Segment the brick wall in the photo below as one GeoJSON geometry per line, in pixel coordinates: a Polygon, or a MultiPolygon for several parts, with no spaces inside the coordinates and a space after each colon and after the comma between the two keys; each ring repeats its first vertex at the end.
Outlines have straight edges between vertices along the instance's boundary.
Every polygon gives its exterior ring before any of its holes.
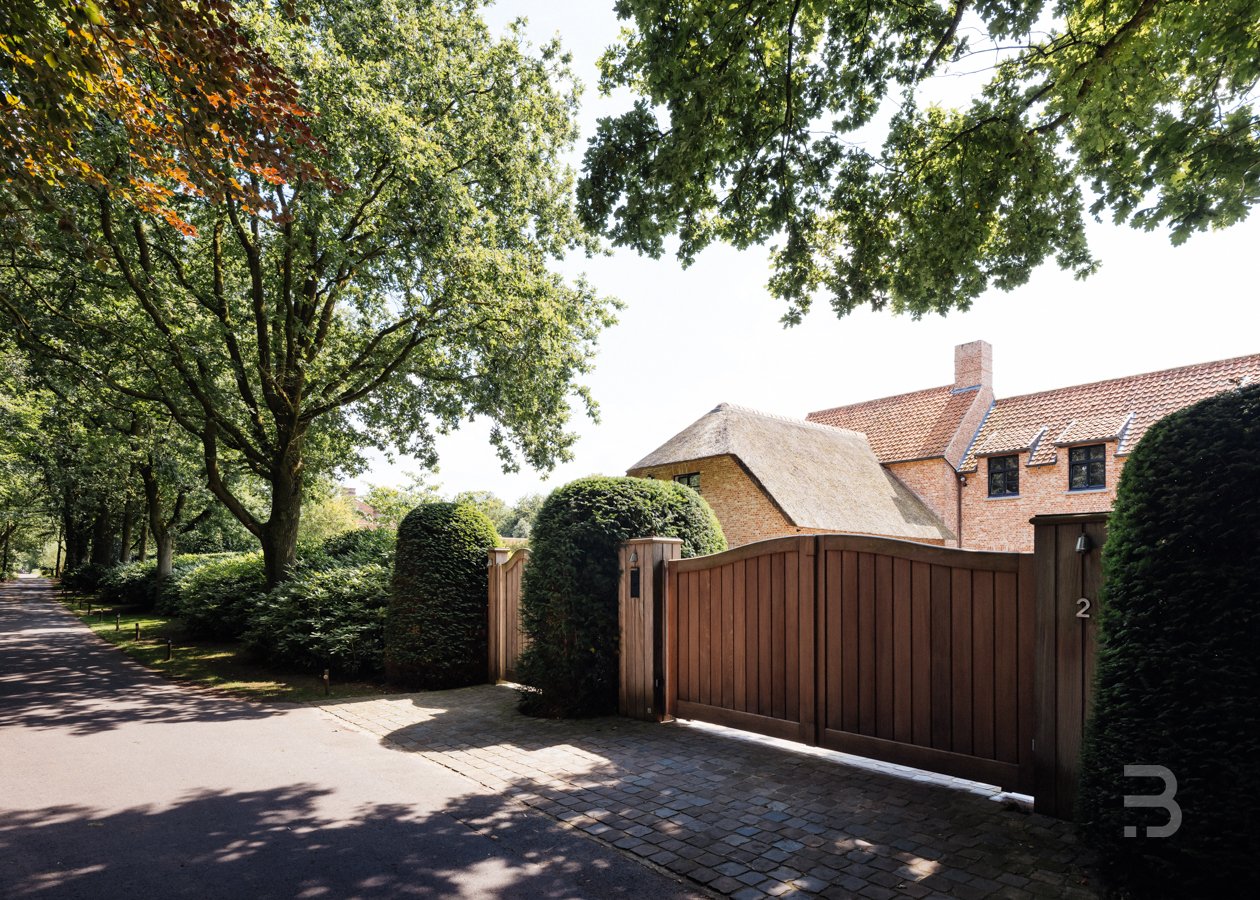
{"type": "Polygon", "coordinates": [[[1109,511],[1115,500],[1115,488],[1127,457],[1114,457],[1115,445],[1114,441],[1107,445],[1106,487],[1100,490],[1068,491],[1068,454],[1066,448],[1060,449],[1055,464],[1027,467],[1028,453],[1020,453],[1019,495],[1014,497],[988,498],[987,459],[980,459],[977,471],[967,475],[968,483],[963,489],[963,547],[969,549],[1029,552],[1033,550],[1033,527],[1028,523],[1031,516],[1038,515],[1109,511]]]}
{"type": "MultiPolygon", "coordinates": [[[[833,533],[826,529],[799,527],[791,524],[734,457],[725,455],[700,460],[630,471],[631,475],[669,480],[679,474],[700,473],[700,492],[713,509],[721,524],[729,546],[735,547],[761,540],[788,535],[833,533]]],[[[876,535],[904,539],[904,535],[876,535]]],[[[940,545],[944,541],[920,541],[940,545]]]]}
{"type": "Polygon", "coordinates": [[[632,471],[633,475],[669,480],[678,475],[696,472],[700,473],[700,492],[713,509],[722,525],[729,546],[733,547],[772,537],[813,532],[790,525],[783,515],[733,457],[725,455],[700,460],[632,471]]]}
{"type": "MultiPolygon", "coordinates": [[[[886,468],[921,499],[940,519],[951,532],[957,534],[957,493],[955,469],[941,458],[887,464],[886,468]]],[[[957,546],[956,541],[948,541],[947,546],[957,546]]]]}

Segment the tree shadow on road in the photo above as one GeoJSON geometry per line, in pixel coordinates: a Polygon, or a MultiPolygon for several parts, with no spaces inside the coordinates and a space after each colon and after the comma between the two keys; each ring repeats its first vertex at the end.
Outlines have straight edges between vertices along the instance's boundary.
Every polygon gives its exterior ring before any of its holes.
{"type": "Polygon", "coordinates": [[[158,896],[207,898],[382,897],[523,897],[620,896],[645,892],[660,896],[660,886],[640,880],[653,878],[666,888],[665,895],[687,896],[683,888],[563,831],[561,827],[500,797],[477,794],[452,800],[439,810],[424,811],[397,804],[366,805],[352,811],[339,810],[327,791],[300,784],[287,789],[246,792],[203,792],[187,797],[168,809],[143,806],[107,814],[82,805],[7,812],[0,827],[0,895],[9,898],[140,898],[158,896]]]}
{"type": "Polygon", "coordinates": [[[261,718],[274,714],[279,708],[202,694],[174,684],[131,661],[114,648],[96,637],[51,598],[45,582],[21,581],[0,586],[0,729],[17,726],[40,729],[65,728],[76,734],[92,734],[131,724],[224,721],[261,718]]]}

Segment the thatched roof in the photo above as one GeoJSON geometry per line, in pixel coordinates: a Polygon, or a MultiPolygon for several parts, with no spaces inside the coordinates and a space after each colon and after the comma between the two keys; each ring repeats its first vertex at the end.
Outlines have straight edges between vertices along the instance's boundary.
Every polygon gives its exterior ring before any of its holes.
{"type": "Polygon", "coordinates": [[[879,463],[863,433],[771,415],[723,402],[630,468],[632,476],[659,466],[726,455],[736,457],[796,527],[932,540],[953,537],[932,511],[879,463]]]}

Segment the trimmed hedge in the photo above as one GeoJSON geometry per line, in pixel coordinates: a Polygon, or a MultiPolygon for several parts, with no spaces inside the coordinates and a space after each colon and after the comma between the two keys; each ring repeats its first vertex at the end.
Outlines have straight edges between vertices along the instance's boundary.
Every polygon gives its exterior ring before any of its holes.
{"type": "Polygon", "coordinates": [[[485,682],[487,674],[487,630],[488,552],[499,540],[491,521],[479,510],[467,504],[431,503],[415,508],[401,521],[398,532],[391,600],[386,622],[385,645],[386,676],[392,681],[411,687],[431,689],[453,687],[485,682]]]}
{"type": "Polygon", "coordinates": [[[617,600],[619,571],[617,549],[627,539],[653,536],[682,538],[684,557],[707,555],[727,549],[719,522],[705,500],[693,490],[678,483],[628,477],[593,477],[577,480],[554,491],[540,509],[531,534],[531,560],[525,571],[521,604],[522,627],[530,641],[519,662],[519,676],[527,688],[522,693],[521,709],[529,714],[572,717],[600,715],[617,711],[619,636],[617,600]]]}
{"type": "Polygon", "coordinates": [[[341,564],[380,564],[388,567],[393,565],[397,537],[397,533],[388,527],[375,529],[360,529],[337,535],[325,541],[320,548],[323,555],[341,564]]]}
{"type": "Polygon", "coordinates": [[[382,668],[384,623],[389,597],[390,569],[378,563],[330,568],[297,567],[290,580],[254,602],[245,636],[246,645],[272,662],[304,669],[329,668],[340,675],[374,674],[382,668]]]}
{"type": "Polygon", "coordinates": [[[1134,450],[1120,480],[1104,558],[1104,581],[1097,670],[1097,699],[1083,757],[1078,817],[1084,837],[1097,851],[1104,876],[1117,893],[1143,897],[1231,896],[1250,880],[1255,847],[1260,846],[1260,724],[1260,564],[1260,386],[1256,386],[1214,397],[1167,417],[1152,427],[1134,450]],[[1179,831],[1167,838],[1146,837],[1145,826],[1167,824],[1167,811],[1123,807],[1124,794],[1161,793],[1162,779],[1124,779],[1124,765],[1162,765],[1174,773],[1183,818],[1179,831]],[[1124,826],[1138,826],[1138,837],[1124,838],[1124,826]]]}

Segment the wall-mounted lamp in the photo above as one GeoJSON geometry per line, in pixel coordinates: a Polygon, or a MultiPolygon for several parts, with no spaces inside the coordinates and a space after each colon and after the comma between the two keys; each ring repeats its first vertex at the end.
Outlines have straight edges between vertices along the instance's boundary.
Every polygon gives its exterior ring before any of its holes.
{"type": "Polygon", "coordinates": [[[1093,549],[1093,543],[1088,534],[1082,532],[1078,538],[1075,545],[1076,552],[1081,553],[1087,553],[1093,549]]]}
{"type": "Polygon", "coordinates": [[[637,551],[632,551],[629,562],[631,563],[631,565],[637,564],[638,558],[637,551]]]}

